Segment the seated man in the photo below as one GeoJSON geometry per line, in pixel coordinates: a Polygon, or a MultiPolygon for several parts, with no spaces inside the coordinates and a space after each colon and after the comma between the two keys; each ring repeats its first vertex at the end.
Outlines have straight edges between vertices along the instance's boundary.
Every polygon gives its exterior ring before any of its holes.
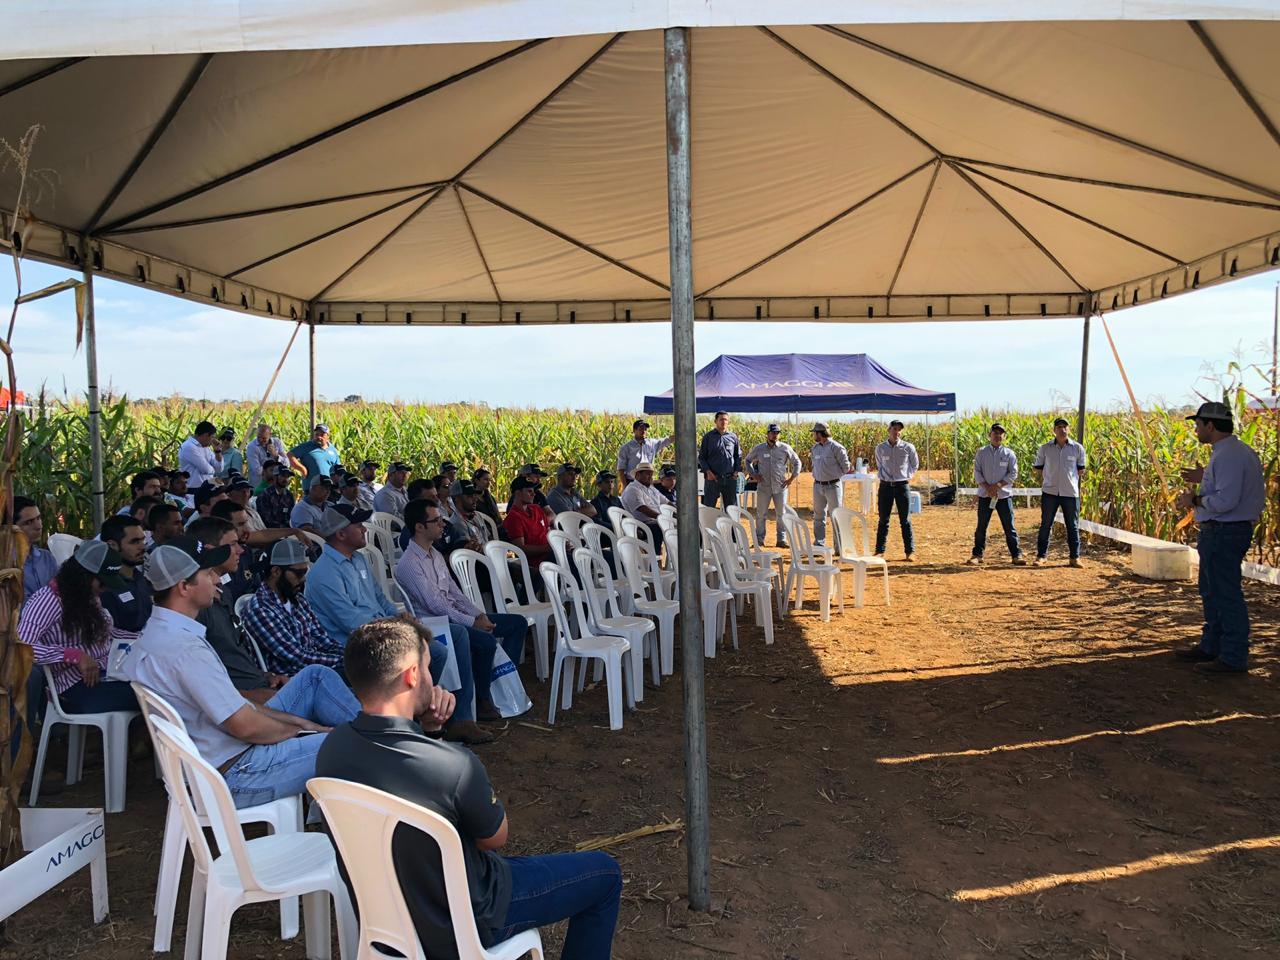
{"type": "MultiPolygon", "coordinates": [[[[105,520],[98,537],[119,555],[121,564],[118,572],[123,583],[112,587],[104,587],[99,597],[100,604],[109,612],[116,627],[122,630],[137,633],[143,629],[152,611],[151,588],[143,575],[143,566],[146,559],[146,543],[142,526],[135,518],[116,515],[105,520]]],[[[157,503],[152,509],[173,509],[166,505],[157,503]]]]}
{"type": "Polygon", "coordinates": [[[305,668],[264,704],[251,703],[232,683],[226,670],[205,638],[205,629],[195,618],[214,602],[217,590],[216,569],[228,562],[230,548],[199,549],[191,538],[157,546],[148,560],[146,575],[154,591],[155,610],[138,639],[117,641],[112,652],[111,675],[141,684],[163,697],[179,714],[202,757],[222,772],[237,807],[256,805],[304,792],[306,781],[315,775],[314,759],[330,727],[354,718],[359,704],[335,672],[319,665],[305,668]]]}
{"type": "Polygon", "coordinates": [[[262,465],[259,478],[254,487],[253,496],[259,496],[274,485],[275,478],[282,466],[281,462],[277,460],[265,460],[262,465]]]}
{"type": "MultiPolygon", "coordinates": [[[[431,499],[440,502],[435,478],[431,477],[414,478],[408,485],[407,490],[409,502],[424,499],[431,499]]],[[[412,538],[411,533],[407,526],[402,526],[397,536],[397,541],[401,550],[405,549],[412,538]]]]}
{"type": "Polygon", "coordinates": [[[372,511],[374,507],[374,499],[377,493],[382,487],[381,483],[376,482],[376,477],[381,465],[378,461],[367,459],[360,464],[359,471],[359,499],[361,508],[372,511]]]}
{"type": "Polygon", "coordinates": [[[660,514],[660,508],[667,501],[653,484],[653,464],[641,461],[634,469],[634,482],[628,484],[621,497],[624,508],[635,518],[648,525],[656,548],[661,551],[663,540],[657,520],[660,514]]]}
{"type": "Polygon", "coordinates": [[[596,483],[597,495],[590,501],[596,512],[595,518],[597,522],[606,526],[612,527],[612,523],[607,511],[612,507],[624,508],[621,498],[613,494],[615,478],[611,471],[603,470],[598,472],[595,479],[596,483]]]}
{"type": "Polygon", "coordinates": [[[257,509],[267,528],[292,527],[291,516],[296,501],[290,486],[291,481],[295,474],[287,467],[277,466],[272,473],[270,467],[264,467],[264,473],[272,476],[271,485],[258,495],[256,503],[257,509]]]}
{"type": "Polygon", "coordinates": [[[325,632],[302,590],[311,567],[306,550],[296,539],[284,539],[274,545],[261,566],[262,584],[246,604],[242,620],[246,632],[256,641],[270,671],[291,676],[310,664],[320,664],[341,671],[343,651],[325,632]]]}
{"type": "Polygon", "coordinates": [[[152,508],[148,516],[148,523],[152,536],[152,543],[149,550],[183,535],[184,528],[180,509],[167,501],[152,508]]]}
{"type": "Polygon", "coordinates": [[[330,477],[326,475],[321,475],[314,478],[306,493],[294,506],[290,514],[288,526],[309,532],[319,534],[318,526],[329,502],[332,485],[330,477]]]}
{"type": "MultiPolygon", "coordinates": [[[[330,641],[343,648],[352,631],[373,620],[399,616],[398,610],[383,592],[359,550],[366,545],[365,521],[372,515],[366,511],[354,511],[344,506],[331,506],[326,509],[317,532],[327,541],[305,582],[304,594],[330,641]]],[[[431,640],[431,668],[437,681],[445,666],[447,651],[443,645],[431,640]]]]}
{"type": "Polygon", "coordinates": [[[472,481],[456,480],[451,488],[450,493],[455,505],[455,511],[448,524],[444,536],[444,544],[441,550],[447,557],[453,550],[464,547],[481,553],[484,546],[491,538],[488,528],[480,518],[477,511],[479,492],[472,481]]]}
{"type": "MultiPolygon", "coordinates": [[[[130,481],[130,490],[131,502],[135,502],[142,497],[162,498],[163,493],[160,474],[154,471],[148,470],[135,474],[130,481]]],[[[118,514],[127,515],[132,512],[130,504],[119,508],[118,514]]]]}
{"type": "Polygon", "coordinates": [[[434,546],[444,523],[436,502],[428,500],[413,501],[406,510],[405,523],[413,532],[413,538],[396,566],[395,575],[418,615],[446,617],[451,625],[451,635],[462,683],[454,723],[446,730],[446,738],[472,743],[474,720],[494,721],[502,719],[489,694],[497,643],[501,642],[504,650],[514,665],[519,662],[528,625],[524,617],[495,613],[491,617],[469,600],[454,581],[444,557],[434,546]]]}
{"type": "Polygon", "coordinates": [[[169,486],[164,495],[164,500],[179,508],[183,513],[184,521],[190,511],[194,509],[194,500],[193,495],[188,488],[189,473],[184,470],[173,470],[168,473],[169,481],[169,486]]]}
{"type": "MultiPolygon", "coordinates": [[[[562,957],[578,960],[608,960],[622,892],[622,873],[613,857],[597,852],[506,858],[496,852],[508,841],[508,819],[480,761],[471,751],[430,738],[412,718],[438,705],[441,698],[428,677],[426,644],[411,624],[381,621],[355,631],[345,653],[346,670],[363,710],[353,721],[334,729],[316,759],[316,774],[375,787],[424,807],[447,819],[458,832],[463,852],[473,914],[481,942],[487,946],[531,928],[569,919],[562,957]]],[[[393,866],[425,957],[457,957],[438,846],[429,836],[404,826],[397,828],[392,847],[393,866]]]]}
{"type": "Polygon", "coordinates": [[[669,465],[662,467],[658,485],[658,490],[670,504],[675,505],[677,501],[676,484],[678,472],[674,466],[669,465]]]}
{"type": "Polygon", "coordinates": [[[210,482],[203,484],[195,491],[194,496],[195,511],[186,518],[185,524],[188,529],[197,519],[209,516],[214,505],[226,499],[225,489],[210,482]]]}
{"type": "Polygon", "coordinates": [[[234,503],[245,511],[250,531],[255,533],[266,530],[266,525],[259,513],[249,502],[253,493],[253,485],[240,476],[232,477],[226,488],[228,500],[234,503]]]}
{"type": "Polygon", "coordinates": [[[593,519],[597,516],[595,508],[577,492],[576,485],[581,472],[575,464],[563,463],[556,470],[557,484],[547,496],[548,506],[557,514],[569,511],[574,511],[593,519]]]}
{"type": "Polygon", "coordinates": [[[405,463],[395,461],[388,466],[387,481],[376,493],[374,499],[374,511],[390,514],[398,518],[403,518],[404,509],[409,500],[409,496],[405,488],[411,468],[405,463]]]}
{"type": "Polygon", "coordinates": [[[43,538],[43,524],[40,509],[32,499],[15,495],[13,502],[13,516],[15,524],[28,542],[28,552],[23,568],[24,601],[48,583],[56,574],[59,566],[51,552],[41,545],[43,538]]]}
{"type": "Polygon", "coordinates": [[[341,504],[345,504],[355,509],[366,509],[360,497],[360,480],[357,475],[348,473],[343,475],[338,481],[339,498],[337,502],[341,504]]]}
{"type": "Polygon", "coordinates": [[[503,528],[508,540],[521,548],[527,555],[532,573],[536,573],[537,565],[552,556],[548,538],[550,523],[546,514],[533,500],[537,484],[530,480],[518,475],[512,483],[507,516],[504,521],[503,528]]]}
{"type": "Polygon", "coordinates": [[[521,466],[517,471],[517,477],[523,478],[532,484],[533,490],[533,503],[543,510],[549,521],[554,520],[554,513],[549,504],[546,496],[540,488],[545,475],[541,470],[540,466],[534,463],[528,463],[521,466]]]}

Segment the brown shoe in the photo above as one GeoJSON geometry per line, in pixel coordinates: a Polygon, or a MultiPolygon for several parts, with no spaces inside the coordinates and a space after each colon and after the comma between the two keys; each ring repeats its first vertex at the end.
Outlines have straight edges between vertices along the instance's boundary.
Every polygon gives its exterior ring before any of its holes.
{"type": "Polygon", "coordinates": [[[491,743],[495,739],[494,735],[484,730],[474,721],[456,721],[449,724],[444,730],[444,739],[450,742],[462,743],[469,746],[491,743]]]}
{"type": "Polygon", "coordinates": [[[916,558],[915,552],[906,554],[905,559],[906,562],[915,562],[916,558]]]}
{"type": "Polygon", "coordinates": [[[1079,558],[1072,558],[1069,562],[1069,566],[1073,568],[1081,568],[1084,566],[1082,562],[1079,558]]]}
{"type": "Polygon", "coordinates": [[[501,713],[491,701],[477,702],[476,709],[476,720],[483,722],[492,722],[501,721],[503,718],[501,713]]]}
{"type": "Polygon", "coordinates": [[[1218,658],[1211,661],[1196,663],[1193,668],[1197,673],[1217,677],[1244,676],[1248,674],[1248,667],[1235,667],[1227,665],[1218,658]]]}
{"type": "Polygon", "coordinates": [[[972,556],[966,561],[966,565],[970,565],[975,566],[981,565],[984,561],[982,556],[972,556]]]}
{"type": "Polygon", "coordinates": [[[1027,560],[1020,555],[1015,557],[1011,558],[1011,564],[1017,566],[1023,566],[1027,565],[1027,560]]]}

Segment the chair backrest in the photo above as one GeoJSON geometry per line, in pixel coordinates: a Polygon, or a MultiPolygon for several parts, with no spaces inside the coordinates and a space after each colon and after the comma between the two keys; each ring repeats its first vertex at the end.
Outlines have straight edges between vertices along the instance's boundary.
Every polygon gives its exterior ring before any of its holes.
{"type": "Polygon", "coordinates": [[[591,618],[598,625],[603,618],[621,616],[621,612],[618,598],[610,571],[603,558],[585,549],[579,549],[572,557],[579,576],[591,618]]]}
{"type": "Polygon", "coordinates": [[[247,593],[237,598],[234,604],[234,613],[237,618],[243,620],[245,612],[249,603],[254,599],[255,593],[247,593]]]}
{"type": "Polygon", "coordinates": [[[149,721],[154,743],[160,758],[162,771],[169,794],[179,807],[192,855],[198,869],[208,875],[215,857],[206,840],[198,811],[202,808],[214,833],[217,849],[234,864],[241,886],[248,891],[268,891],[256,878],[226,780],[213,766],[203,759],[185,731],[158,713],[152,713],[149,721]],[[201,799],[199,808],[193,798],[193,793],[198,793],[201,799]]]}
{"type": "MultiPolygon", "coordinates": [[[[484,605],[479,576],[480,570],[490,570],[491,565],[484,554],[465,548],[458,548],[449,555],[449,566],[458,580],[462,590],[473,603],[480,607],[484,605]]],[[[495,579],[490,573],[490,583],[495,579]]]]}
{"type": "Polygon", "coordinates": [[[370,545],[378,550],[388,568],[393,567],[402,554],[396,534],[387,526],[368,524],[366,528],[371,541],[370,545]]]}
{"type": "Polygon", "coordinates": [[[669,516],[660,516],[657,521],[660,531],[664,536],[668,529],[675,531],[678,527],[678,518],[674,515],[669,516]]]}
{"type": "Polygon", "coordinates": [[[385,558],[381,551],[375,546],[367,544],[356,552],[363,555],[374,578],[388,599],[392,599],[390,589],[388,585],[389,576],[385,558]]]}
{"type": "Polygon", "coordinates": [[[586,548],[602,556],[606,551],[616,551],[618,538],[611,528],[598,523],[591,523],[582,528],[583,541],[586,548]]]}
{"type": "MultiPolygon", "coordinates": [[[[634,599],[647,599],[648,595],[643,577],[650,568],[641,543],[637,539],[630,537],[623,537],[616,542],[614,554],[629,589],[634,599]]],[[[662,599],[660,593],[657,598],[662,599]]]]}
{"type": "MultiPolygon", "coordinates": [[[[185,723],[175,708],[166,700],[154,691],[135,681],[131,683],[131,687],[138,700],[142,716],[154,743],[157,739],[154,727],[153,718],[158,717],[165,720],[183,733],[187,733],[185,723]]],[[[192,796],[198,815],[202,817],[207,816],[201,796],[197,794],[192,796]]],[[[168,790],[168,781],[162,764],[161,770],[168,790]]]]}
{"type": "Polygon", "coordinates": [[[439,814],[383,791],[365,785],[337,779],[314,777],[307,781],[308,790],[319,804],[353,889],[360,919],[358,957],[387,955],[372,944],[385,945],[414,960],[425,957],[393,863],[392,845],[397,826],[403,824],[429,835],[440,851],[446,897],[460,960],[478,960],[486,956],[475,923],[461,842],[454,827],[439,814]]]}
{"type": "Polygon", "coordinates": [[[551,606],[557,629],[557,648],[562,643],[572,652],[576,652],[573,643],[574,633],[565,610],[566,603],[572,609],[578,637],[589,637],[594,635],[586,610],[583,597],[571,572],[549,561],[544,561],[539,566],[549,597],[564,597],[564,603],[551,602],[551,606]]]}
{"type": "Polygon", "coordinates": [[[536,602],[527,556],[521,548],[516,545],[497,539],[484,545],[484,553],[490,562],[490,569],[494,576],[495,602],[500,602],[505,613],[506,606],[519,603],[519,595],[515,587],[508,561],[509,556],[515,558],[520,568],[526,597],[530,603],[536,602]]]}
{"type": "Polygon", "coordinates": [[[581,544],[583,539],[581,529],[585,525],[594,523],[591,519],[576,511],[564,511],[556,515],[553,524],[554,528],[569,535],[577,544],[581,544]]]}
{"type": "Polygon", "coordinates": [[[795,566],[800,563],[809,563],[816,562],[811,537],[807,526],[798,516],[784,515],[782,522],[787,535],[791,551],[790,560],[791,565],[795,566]]]}
{"type": "Polygon", "coordinates": [[[790,503],[784,504],[784,515],[799,519],[799,514],[790,503]]]}
{"type": "MultiPolygon", "coordinates": [[[[726,509],[727,515],[736,523],[746,526],[751,549],[756,550],[763,549],[764,545],[757,536],[756,523],[753,513],[749,509],[739,506],[731,506],[726,509]]],[[[782,518],[777,518],[780,525],[782,518]]]]}
{"type": "Polygon", "coordinates": [[[699,504],[698,509],[699,523],[700,527],[705,528],[715,529],[716,522],[722,517],[728,516],[725,512],[717,507],[713,507],[702,504],[699,504]]]}
{"type": "Polygon", "coordinates": [[[487,541],[496,540],[500,538],[500,533],[497,525],[493,519],[489,515],[476,510],[475,518],[481,522],[488,532],[487,541]]]}
{"type": "Polygon", "coordinates": [[[403,527],[403,520],[395,514],[383,511],[375,511],[366,524],[373,526],[380,526],[392,532],[399,532],[403,527]]]}
{"type": "Polygon", "coordinates": [[[323,538],[316,534],[306,530],[300,530],[301,535],[314,544],[322,548],[325,544],[325,540],[323,538]]]}
{"type": "Polygon", "coordinates": [[[629,516],[623,507],[612,506],[607,509],[607,515],[616,536],[620,537],[626,535],[622,525],[623,518],[629,516]]]}
{"type": "Polygon", "coordinates": [[[553,530],[548,533],[548,541],[556,561],[560,566],[567,570],[573,570],[572,557],[578,545],[573,537],[560,530],[553,530]]]}
{"type": "Polygon", "coordinates": [[[832,511],[833,525],[837,555],[843,558],[865,557],[870,555],[869,532],[866,520],[861,513],[849,507],[839,506],[832,511]]]}
{"type": "Polygon", "coordinates": [[[703,528],[703,542],[710,555],[711,562],[716,572],[720,585],[727,587],[735,587],[740,585],[742,580],[730,548],[724,537],[715,528],[703,528]]]}
{"type": "Polygon", "coordinates": [[[670,503],[664,503],[659,506],[658,511],[660,516],[675,517],[677,512],[674,504],[670,503]]]}
{"type": "Polygon", "coordinates": [[[72,556],[83,539],[73,535],[62,533],[53,533],[48,540],[48,548],[59,566],[72,556]]]}
{"type": "Polygon", "coordinates": [[[760,566],[756,563],[752,555],[748,536],[741,523],[735,521],[725,516],[717,522],[717,531],[727,544],[731,552],[736,568],[742,571],[751,573],[761,570],[760,566]]]}

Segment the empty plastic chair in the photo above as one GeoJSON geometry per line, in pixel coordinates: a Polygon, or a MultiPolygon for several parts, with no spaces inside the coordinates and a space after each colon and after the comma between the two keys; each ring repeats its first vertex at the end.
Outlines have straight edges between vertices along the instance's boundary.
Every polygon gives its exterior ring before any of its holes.
{"type": "MultiPolygon", "coordinates": [[[[766,549],[764,540],[758,535],[755,517],[751,511],[742,507],[731,506],[725,509],[728,517],[739,526],[745,525],[750,542],[750,552],[759,565],[765,566],[776,565],[780,583],[785,577],[784,557],[780,551],[766,549]]],[[[781,517],[777,519],[779,532],[784,530],[781,517]]]]}
{"type": "Polygon", "coordinates": [[[631,671],[631,707],[643,700],[643,673],[645,656],[651,656],[654,680],[659,683],[660,659],[654,640],[655,624],[645,617],[624,615],[607,565],[603,558],[584,549],[580,549],[573,556],[583,590],[590,625],[595,633],[625,637],[630,645],[631,671]]]}
{"type": "Polygon", "coordinates": [[[812,545],[807,527],[797,517],[785,516],[784,521],[790,545],[791,554],[785,589],[789,597],[794,586],[795,596],[792,609],[797,610],[803,606],[804,582],[806,578],[813,578],[818,584],[821,620],[826,623],[830,618],[830,599],[833,589],[842,613],[843,611],[843,595],[839,578],[839,567],[829,561],[830,551],[823,553],[812,545]]]}
{"type": "Polygon", "coordinates": [[[482,609],[486,608],[485,598],[482,592],[480,574],[481,570],[489,572],[490,584],[494,579],[489,561],[483,554],[466,548],[458,548],[451,553],[448,560],[449,566],[461,589],[471,602],[482,609]]]}
{"type": "Polygon", "coordinates": [[[547,680],[549,673],[549,627],[552,614],[552,603],[537,600],[525,552],[517,546],[498,539],[485,544],[484,552],[489,561],[496,612],[523,616],[534,630],[536,642],[533,644],[536,674],[540,680],[547,680]],[[510,561],[514,561],[521,575],[526,601],[521,603],[511,572],[510,561]]]}
{"type": "Polygon", "coordinates": [[[866,576],[869,568],[878,568],[883,571],[883,580],[886,606],[890,605],[890,592],[887,560],[871,553],[867,519],[859,512],[841,505],[832,511],[832,521],[834,532],[836,553],[832,561],[838,564],[847,564],[854,574],[855,608],[862,608],[866,576]]]}
{"type": "Polygon", "coordinates": [[[626,661],[631,644],[622,636],[596,635],[591,629],[582,594],[570,572],[546,561],[539,568],[550,596],[565,596],[577,630],[576,637],[570,628],[570,615],[562,604],[552,604],[552,611],[556,625],[556,649],[553,667],[548,723],[554,723],[558,692],[562,699],[561,708],[567,710],[571,708],[574,684],[573,669],[579,661],[599,660],[604,663],[611,731],[621,729],[623,722],[624,670],[630,670],[626,661]]]}
{"type": "MultiPolygon", "coordinates": [[[[762,564],[751,552],[747,536],[741,525],[727,518],[722,518],[717,525],[717,531],[724,540],[729,552],[729,557],[738,575],[745,578],[769,583],[771,592],[777,604],[779,617],[785,614],[785,601],[782,594],[785,578],[771,566],[762,564]]],[[[756,623],[763,625],[759,616],[756,623]]]]}
{"type": "Polygon", "coordinates": [[[79,782],[83,774],[84,736],[87,727],[96,727],[102,732],[106,813],[123,812],[125,804],[128,752],[128,732],[131,721],[139,716],[139,710],[127,710],[96,713],[67,713],[62,709],[52,673],[48,666],[43,666],[48,700],[35,763],[32,769],[29,804],[34,807],[38,801],[49,740],[54,728],[60,723],[68,726],[66,785],[72,785],[79,782]]]}
{"type": "Polygon", "coordinates": [[[625,509],[621,507],[614,506],[607,509],[607,516],[610,523],[616,536],[620,537],[626,535],[622,527],[622,518],[629,516],[625,509]]]}
{"type": "MultiPolygon", "coordinates": [[[[649,569],[642,543],[634,538],[623,538],[617,542],[615,554],[620,570],[624,575],[627,590],[631,593],[633,610],[636,614],[653,618],[657,624],[660,668],[661,674],[669,676],[674,672],[674,640],[675,618],[679,611],[679,602],[661,595],[651,599],[644,575],[649,569]]],[[[655,678],[655,685],[661,682],[655,678]]]]}
{"type": "Polygon", "coordinates": [[[461,843],[455,828],[440,815],[388,793],[362,784],[328,778],[311,778],[306,786],[321,808],[349,878],[360,911],[357,957],[362,960],[391,956],[387,947],[410,959],[425,956],[399,883],[391,849],[397,828],[402,824],[431,836],[440,851],[446,894],[459,960],[517,960],[527,954],[534,960],[544,960],[539,930],[530,929],[485,949],[476,928],[461,843]]]}
{"type": "MultiPolygon", "coordinates": [[[[711,585],[710,580],[711,569],[706,564],[700,564],[703,580],[701,594],[701,608],[704,630],[704,657],[715,657],[718,640],[724,631],[726,618],[729,614],[733,603],[733,596],[731,592],[711,585]]],[[[677,531],[673,529],[664,532],[667,554],[674,571],[678,572],[678,556],[679,540],[677,531]]],[[[733,621],[733,639],[736,648],[736,616],[733,621]]]]}
{"type": "Polygon", "coordinates": [[[346,886],[340,875],[332,843],[323,833],[281,833],[245,841],[229,790],[221,774],[201,757],[186,733],[162,717],[152,717],[153,731],[171,798],[176,798],[194,861],[186,939],[186,960],[225,960],[232,917],[241,905],[302,897],[307,958],[330,960],[330,897],[336,908],[341,958],[352,960],[358,930],[346,886]],[[209,846],[192,798],[198,792],[216,841],[217,855],[209,846]]]}
{"type": "MultiPolygon", "coordinates": [[[[766,645],[773,645],[773,612],[771,604],[772,584],[770,579],[751,576],[749,572],[739,569],[735,553],[724,536],[716,530],[705,529],[704,538],[711,548],[721,587],[731,592],[735,599],[742,598],[751,600],[754,606],[757,624],[763,627],[766,645]]],[[[722,522],[732,523],[726,516],[722,522]]],[[[733,644],[737,648],[736,631],[733,644]]]]}
{"type": "Polygon", "coordinates": [[[581,530],[584,525],[594,524],[594,520],[576,511],[565,511],[556,515],[553,525],[556,530],[566,533],[573,539],[576,545],[582,544],[583,540],[581,530]]]}

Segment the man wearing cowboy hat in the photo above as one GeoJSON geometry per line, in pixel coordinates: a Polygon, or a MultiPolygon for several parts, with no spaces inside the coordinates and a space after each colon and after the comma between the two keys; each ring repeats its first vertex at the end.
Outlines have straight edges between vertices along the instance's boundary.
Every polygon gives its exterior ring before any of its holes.
{"type": "Polygon", "coordinates": [[[755,446],[748,452],[745,462],[750,479],[757,483],[756,518],[756,542],[763,543],[766,533],[766,515],[772,501],[777,534],[776,538],[779,546],[786,546],[786,538],[782,520],[786,510],[788,489],[802,470],[802,465],[798,454],[787,444],[779,441],[780,425],[774,423],[767,425],[766,441],[755,446]]]}
{"type": "Polygon", "coordinates": [[[1191,417],[1198,442],[1212,446],[1208,466],[1182,470],[1182,479],[1190,484],[1199,484],[1199,492],[1188,490],[1179,495],[1176,506],[1181,510],[1194,509],[1199,531],[1196,548],[1199,555],[1199,588],[1205,619],[1198,645],[1175,652],[1179,659],[1194,662],[1196,671],[1210,675],[1242,675],[1248,671],[1249,619],[1241,583],[1241,565],[1252,542],[1254,528],[1264,508],[1266,496],[1264,476],[1257,452],[1235,436],[1232,411],[1225,403],[1206,402],[1191,417]]]}
{"type": "MultiPolygon", "coordinates": [[[[813,513],[814,545],[825,546],[826,519],[830,511],[842,504],[843,486],[841,479],[850,470],[850,462],[846,448],[831,438],[828,426],[825,422],[816,422],[810,431],[814,441],[810,451],[813,480],[813,513]]],[[[781,518],[779,518],[779,528],[781,531],[781,518]]]]}

